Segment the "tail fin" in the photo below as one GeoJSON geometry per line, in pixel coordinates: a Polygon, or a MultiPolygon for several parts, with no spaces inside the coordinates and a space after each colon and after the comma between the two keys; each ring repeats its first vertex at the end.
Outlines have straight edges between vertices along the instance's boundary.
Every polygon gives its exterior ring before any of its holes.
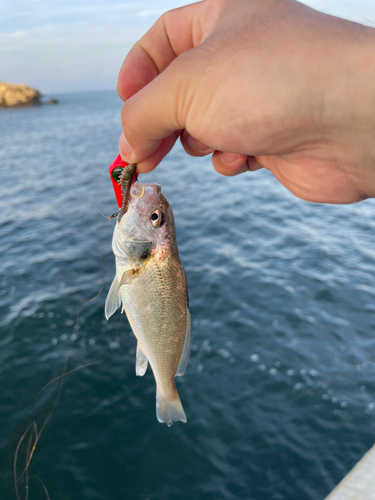
{"type": "Polygon", "coordinates": [[[173,399],[168,401],[164,400],[160,397],[158,391],[156,397],[156,410],[158,422],[165,423],[170,427],[174,421],[181,421],[185,423],[187,422],[186,416],[178,394],[176,390],[176,397],[173,399]]]}

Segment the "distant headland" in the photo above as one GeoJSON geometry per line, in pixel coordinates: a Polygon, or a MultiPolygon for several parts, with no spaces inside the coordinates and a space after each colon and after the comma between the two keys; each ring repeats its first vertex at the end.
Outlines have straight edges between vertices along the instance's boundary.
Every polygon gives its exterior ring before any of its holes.
{"type": "Polygon", "coordinates": [[[0,107],[10,107],[27,106],[45,104],[54,104],[58,102],[56,99],[51,99],[45,102],[41,101],[42,94],[37,90],[31,87],[21,84],[17,85],[9,83],[0,82],[0,107]]]}

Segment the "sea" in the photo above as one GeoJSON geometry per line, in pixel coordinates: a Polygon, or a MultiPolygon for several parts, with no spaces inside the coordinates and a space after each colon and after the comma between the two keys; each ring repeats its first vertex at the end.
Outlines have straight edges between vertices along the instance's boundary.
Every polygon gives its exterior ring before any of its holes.
{"type": "Polygon", "coordinates": [[[107,167],[118,153],[121,103],[115,91],[53,95],[60,101],[56,105],[0,110],[0,499],[27,500],[322,500],[375,442],[375,199],[347,206],[312,204],[295,198],[264,169],[229,179],[216,173],[208,158],[191,158],[178,144],[148,179],[160,184],[174,211],[180,256],[187,275],[192,321],[192,351],[186,374],[176,382],[187,417],[187,423],[174,423],[171,428],[157,422],[155,411],[155,383],[150,368],[144,377],[135,377],[135,340],[125,316],[119,311],[106,322],[103,304],[116,270],[110,243],[115,222],[106,218],[118,210],[107,167]]]}

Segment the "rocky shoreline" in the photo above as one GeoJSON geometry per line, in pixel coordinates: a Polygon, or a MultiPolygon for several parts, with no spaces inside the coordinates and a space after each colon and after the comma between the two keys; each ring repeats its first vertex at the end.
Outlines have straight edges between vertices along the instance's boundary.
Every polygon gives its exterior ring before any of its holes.
{"type": "MultiPolygon", "coordinates": [[[[31,87],[27,86],[23,84],[15,85],[10,83],[6,83],[0,82],[0,108],[28,106],[44,104],[41,100],[42,94],[37,90],[31,87]]],[[[48,104],[53,104],[57,103],[57,99],[51,99],[45,103],[48,104]]]]}

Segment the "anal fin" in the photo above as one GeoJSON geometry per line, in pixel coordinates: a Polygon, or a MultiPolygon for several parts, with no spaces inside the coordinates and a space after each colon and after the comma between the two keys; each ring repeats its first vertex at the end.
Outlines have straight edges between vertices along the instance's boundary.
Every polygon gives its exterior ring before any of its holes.
{"type": "Polygon", "coordinates": [[[147,369],[148,365],[148,360],[146,356],[140,348],[138,343],[137,342],[136,362],[136,375],[139,376],[143,376],[145,373],[147,369]]]}

